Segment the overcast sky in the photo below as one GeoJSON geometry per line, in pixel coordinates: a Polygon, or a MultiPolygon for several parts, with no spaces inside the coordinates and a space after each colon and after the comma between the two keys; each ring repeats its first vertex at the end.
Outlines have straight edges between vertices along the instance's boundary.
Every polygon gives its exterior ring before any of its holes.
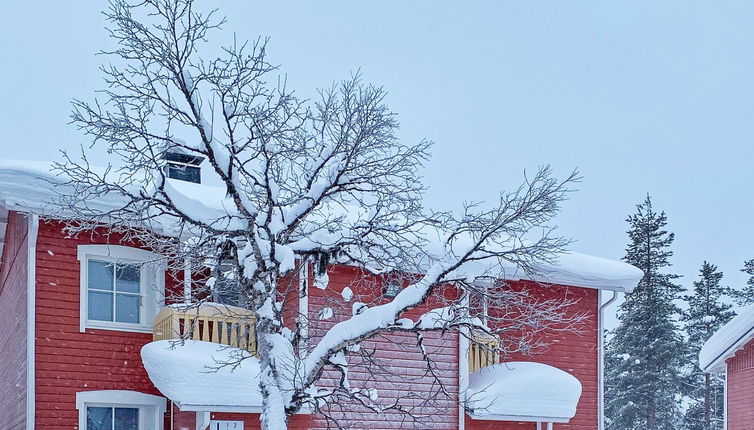
{"type": "MultiPolygon", "coordinates": [[[[751,221],[754,148],[754,1],[517,2],[509,1],[352,1],[282,2],[242,1],[206,1],[228,16],[227,31],[235,31],[240,39],[270,36],[270,60],[283,66],[290,86],[305,97],[360,68],[366,80],[384,86],[389,92],[388,104],[401,116],[401,138],[413,142],[425,137],[437,142],[424,176],[430,188],[427,204],[436,209],[456,208],[464,201],[494,200],[499,190],[514,187],[524,171],[549,163],[561,177],[577,167],[585,177],[557,220],[562,234],[575,238],[574,250],[610,258],[622,258],[627,240],[625,218],[649,192],[657,208],[668,212],[670,230],[676,233],[674,268],[688,287],[705,258],[724,270],[726,283],[738,287],[747,279],[739,271],[744,260],[754,257],[754,228],[751,221]]],[[[58,148],[74,148],[86,141],[68,122],[71,98],[91,99],[94,91],[102,86],[97,66],[106,59],[93,54],[108,46],[99,9],[104,2],[70,0],[63,2],[4,2],[0,7],[0,105],[2,158],[43,160],[54,158],[58,148]]],[[[228,41],[230,32],[218,37],[228,41]]]]}

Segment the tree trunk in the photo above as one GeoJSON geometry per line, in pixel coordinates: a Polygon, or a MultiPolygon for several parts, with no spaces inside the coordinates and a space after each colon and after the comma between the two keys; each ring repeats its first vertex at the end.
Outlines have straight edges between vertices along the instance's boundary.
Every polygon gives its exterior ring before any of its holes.
{"type": "Polygon", "coordinates": [[[257,335],[258,343],[258,349],[261,373],[260,378],[260,387],[262,395],[262,413],[261,418],[262,430],[282,430],[287,429],[287,418],[283,396],[277,381],[276,372],[273,362],[270,357],[270,352],[272,346],[265,335],[257,335]]]}

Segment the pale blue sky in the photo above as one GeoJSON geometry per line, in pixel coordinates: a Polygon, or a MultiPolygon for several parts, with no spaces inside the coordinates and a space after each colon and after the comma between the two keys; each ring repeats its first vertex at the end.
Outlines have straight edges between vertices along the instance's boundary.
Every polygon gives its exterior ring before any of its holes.
{"type": "MultiPolygon", "coordinates": [[[[435,141],[434,158],[427,166],[428,204],[436,208],[457,207],[460,201],[494,199],[499,189],[517,185],[524,170],[550,163],[561,176],[577,166],[585,178],[557,221],[563,234],[576,238],[575,250],[606,257],[621,258],[626,244],[625,219],[647,192],[653,194],[656,207],[668,211],[671,231],[676,233],[674,264],[688,286],[705,258],[720,266],[729,285],[740,286],[746,279],[739,271],[744,259],[754,257],[754,228],[751,221],[754,148],[754,1],[519,2],[377,1],[260,2],[256,1],[207,1],[228,15],[227,29],[244,38],[269,35],[271,60],[284,66],[290,86],[306,96],[361,67],[366,80],[386,86],[391,107],[401,115],[401,137],[412,142],[425,137],[435,141]]],[[[89,98],[101,84],[97,67],[104,59],[93,54],[107,45],[98,1],[71,0],[63,2],[5,2],[0,8],[0,81],[3,158],[51,159],[58,148],[74,147],[83,141],[77,131],[67,124],[71,98],[89,98]]]]}

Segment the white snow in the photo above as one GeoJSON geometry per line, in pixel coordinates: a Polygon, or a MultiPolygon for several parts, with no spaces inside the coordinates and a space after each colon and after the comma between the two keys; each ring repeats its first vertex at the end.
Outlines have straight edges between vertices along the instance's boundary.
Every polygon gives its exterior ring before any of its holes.
{"type": "MultiPolygon", "coordinates": [[[[525,273],[518,267],[493,259],[481,259],[467,263],[454,272],[451,276],[468,278],[492,274],[498,275],[502,273],[507,280],[530,279],[536,281],[575,286],[631,292],[644,274],[638,269],[625,263],[572,252],[568,252],[560,255],[554,263],[541,262],[533,265],[534,273],[525,273]]],[[[0,161],[0,206],[10,209],[50,214],[51,203],[61,189],[56,190],[55,184],[63,181],[50,172],[50,164],[43,162],[6,161],[0,161]]],[[[226,196],[225,188],[170,180],[167,189],[168,194],[185,211],[198,219],[215,225],[219,222],[232,228],[243,228],[245,221],[238,217],[235,206],[226,196]]],[[[447,233],[425,226],[415,233],[429,242],[424,251],[436,261],[444,261],[448,259],[449,246],[452,254],[460,256],[469,239],[458,235],[452,245],[447,243],[447,233]]],[[[292,267],[293,252],[307,250],[312,247],[335,242],[340,236],[336,233],[328,235],[315,229],[310,236],[302,237],[300,241],[286,246],[277,245],[280,255],[277,260],[286,268],[292,267]]],[[[345,216],[351,224],[370,215],[369,208],[346,208],[333,206],[327,206],[328,217],[345,216]]],[[[99,197],[95,202],[87,202],[91,208],[109,210],[120,207],[121,202],[118,196],[99,197]]],[[[281,209],[283,213],[281,222],[288,222],[304,209],[298,207],[286,207],[281,209]]],[[[327,276],[321,276],[316,281],[317,287],[326,289],[328,282],[327,276]]],[[[169,234],[170,227],[157,225],[161,233],[169,234]]],[[[319,184],[311,190],[314,195],[320,192],[319,184]]],[[[333,179],[326,174],[321,182],[326,183],[333,179]]],[[[509,245],[517,245],[517,239],[512,238],[509,245]]],[[[425,270],[430,270],[430,261],[425,270]]]]}
{"type": "Polygon", "coordinates": [[[754,338],[754,304],[744,309],[734,318],[722,327],[706,341],[699,353],[699,364],[701,369],[706,372],[718,373],[725,370],[725,361],[729,358],[735,355],[736,351],[742,348],[754,338]]]}
{"type": "Polygon", "coordinates": [[[341,294],[344,300],[344,301],[349,302],[353,297],[353,292],[350,287],[346,287],[342,290],[341,294]]]}
{"type": "Polygon", "coordinates": [[[160,392],[174,402],[183,410],[197,410],[214,407],[213,411],[220,411],[224,407],[238,408],[251,412],[258,411],[262,405],[262,398],[259,388],[260,367],[258,359],[250,355],[247,351],[214,343],[188,340],[182,345],[168,340],[162,340],[146,344],[141,351],[142,361],[151,381],[160,392]],[[235,366],[220,366],[224,363],[236,363],[240,357],[244,359],[235,366]]]}
{"type": "Polygon", "coordinates": [[[328,289],[327,288],[329,284],[329,276],[326,270],[320,274],[315,272],[315,274],[314,285],[318,288],[322,290],[328,289]]]}
{"type": "Polygon", "coordinates": [[[582,392],[582,386],[579,380],[565,371],[545,364],[532,362],[509,362],[486,367],[470,375],[465,405],[471,417],[476,419],[513,421],[519,419],[530,421],[534,418],[542,422],[566,422],[575,415],[577,405],[582,392]]]}
{"type": "Polygon", "coordinates": [[[319,319],[322,320],[327,320],[333,317],[334,314],[332,308],[328,307],[324,307],[326,308],[321,309],[319,313],[319,319]]]}

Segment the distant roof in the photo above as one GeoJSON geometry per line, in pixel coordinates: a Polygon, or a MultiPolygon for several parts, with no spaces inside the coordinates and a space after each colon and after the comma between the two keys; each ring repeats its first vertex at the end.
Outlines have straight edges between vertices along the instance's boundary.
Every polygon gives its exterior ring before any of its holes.
{"type": "Polygon", "coordinates": [[[706,372],[717,373],[722,373],[725,369],[725,363],[727,359],[733,357],[737,351],[741,349],[754,338],[754,303],[741,311],[739,315],[734,318],[722,327],[713,335],[707,341],[703,346],[699,354],[699,364],[701,369],[706,372]]]}
{"type": "Polygon", "coordinates": [[[508,421],[557,422],[567,422],[575,415],[578,402],[582,392],[582,385],[576,377],[556,367],[534,362],[507,362],[486,367],[469,375],[469,384],[465,405],[470,416],[474,419],[508,421]]]}
{"type": "MultiPolygon", "coordinates": [[[[556,263],[540,263],[534,265],[535,274],[525,273],[517,267],[505,268],[505,279],[510,280],[529,279],[540,282],[625,292],[632,292],[643,276],[643,272],[634,266],[618,261],[572,252],[567,252],[560,255],[556,263]]],[[[49,162],[39,162],[8,160],[0,160],[0,207],[23,212],[33,212],[43,215],[52,213],[50,204],[58,193],[65,190],[60,184],[62,180],[51,171],[49,162]]],[[[182,196],[186,206],[201,206],[206,210],[217,213],[234,208],[232,202],[228,201],[225,192],[222,188],[208,185],[169,180],[171,188],[182,196]]],[[[117,208],[121,200],[114,195],[112,198],[101,198],[87,204],[93,208],[106,210],[117,208]]],[[[442,247],[437,243],[431,243],[430,247],[435,248],[442,247]]]]}

